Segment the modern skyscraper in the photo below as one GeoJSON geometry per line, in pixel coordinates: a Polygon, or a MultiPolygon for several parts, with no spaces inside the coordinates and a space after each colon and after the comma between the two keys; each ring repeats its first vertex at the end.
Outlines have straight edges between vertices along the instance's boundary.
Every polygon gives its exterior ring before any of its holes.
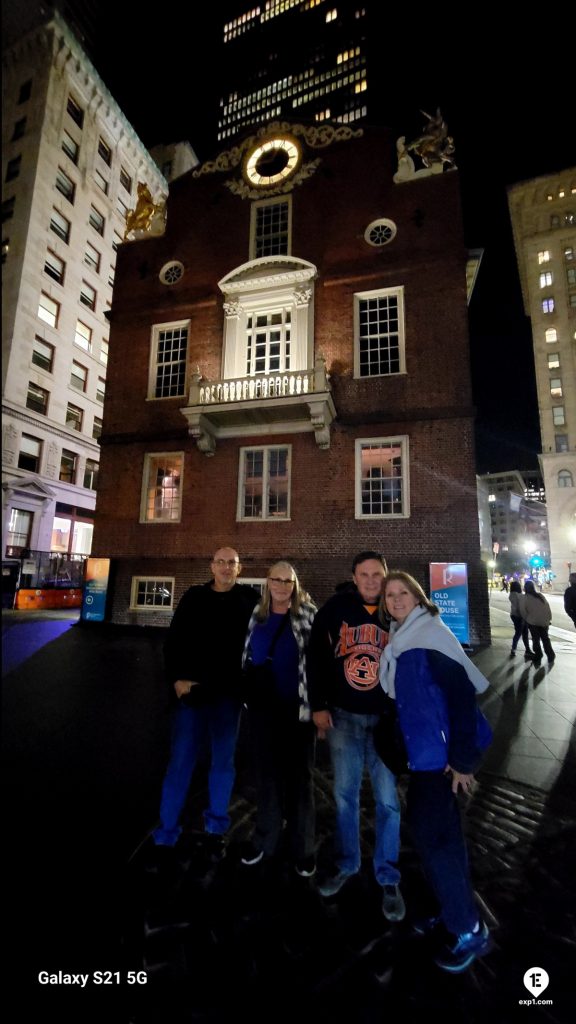
{"type": "Polygon", "coordinates": [[[557,589],[564,590],[568,574],[576,569],[576,166],[561,172],[519,183],[507,190],[525,311],[531,319],[541,433],[541,449],[540,460],[545,487],[552,570],[556,575],[557,589]]]}
{"type": "Polygon", "coordinates": [[[99,463],[98,437],[101,431],[108,354],[109,314],[118,246],[125,236],[127,210],[135,206],[137,184],[145,181],[155,199],[167,193],[167,181],[103,83],[67,24],[56,14],[13,41],[4,54],[2,197],[3,321],[3,496],[4,508],[2,554],[8,578],[22,571],[22,583],[37,587],[46,578],[58,578],[64,562],[69,564],[90,552],[99,463]]]}

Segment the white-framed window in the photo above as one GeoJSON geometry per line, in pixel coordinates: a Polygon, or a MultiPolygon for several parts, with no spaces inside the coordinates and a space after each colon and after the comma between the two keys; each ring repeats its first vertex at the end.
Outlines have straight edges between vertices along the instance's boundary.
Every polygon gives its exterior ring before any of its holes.
{"type": "Polygon", "coordinates": [[[72,204],[74,203],[75,191],[75,184],[63,170],[59,167],[56,178],[56,187],[65,198],[72,204]]]}
{"type": "Polygon", "coordinates": [[[102,364],[106,366],[108,362],[109,350],[109,341],[102,338],[100,346],[99,359],[102,364]]]}
{"type": "Polygon", "coordinates": [[[76,323],[74,343],[87,352],[91,352],[92,342],[92,329],[78,319],[76,323]]]}
{"type": "Polygon", "coordinates": [[[403,286],[370,292],[357,293],[354,297],[355,361],[354,373],[356,377],[364,377],[396,374],[405,372],[404,292],[403,286]]]}
{"type": "Polygon", "coordinates": [[[250,258],[254,259],[272,255],[286,255],[290,253],[291,245],[291,197],[283,197],[279,199],[271,199],[259,201],[252,204],[251,211],[250,246],[250,258]]]}
{"type": "Polygon", "coordinates": [[[290,518],[291,445],[273,445],[241,448],[240,455],[237,517],[239,521],[267,520],[286,520],[290,518]]]}
{"type": "Polygon", "coordinates": [[[554,343],[558,340],[556,328],[548,328],[545,332],[545,340],[547,344],[554,343]]]}
{"type": "Polygon", "coordinates": [[[551,255],[549,250],[538,251],[538,263],[541,265],[550,261],[551,255]]]}
{"type": "Polygon", "coordinates": [[[541,289],[552,286],[553,280],[553,276],[552,272],[548,271],[540,274],[539,279],[539,284],[541,289]]]}
{"type": "Polygon", "coordinates": [[[38,366],[47,372],[52,372],[53,367],[55,350],[54,346],[48,343],[42,338],[36,335],[33,342],[32,359],[32,363],[38,366]]]}
{"type": "Polygon", "coordinates": [[[6,540],[6,551],[5,553],[7,557],[18,557],[25,548],[29,547],[32,523],[32,512],[15,508],[11,508],[6,540]]]}
{"type": "Polygon", "coordinates": [[[18,467],[31,472],[39,472],[42,452],[42,444],[41,440],[26,434],[22,434],[18,458],[18,467]]]}
{"type": "Polygon", "coordinates": [[[64,282],[66,263],[51,250],[47,250],[44,267],[44,272],[58,283],[62,285],[64,282]]]}
{"type": "Polygon", "coordinates": [[[559,353],[555,352],[553,353],[548,353],[548,369],[558,369],[560,366],[560,358],[559,353]]]}
{"type": "Polygon", "coordinates": [[[397,226],[393,221],[387,218],[379,218],[369,223],[364,232],[364,238],[367,243],[374,247],[382,247],[390,243],[395,237],[397,233],[397,226]]]}
{"type": "Polygon", "coordinates": [[[565,410],[563,406],[557,406],[552,408],[553,418],[553,424],[556,426],[560,426],[565,424],[565,410]]]}
{"type": "Polygon", "coordinates": [[[251,314],[247,318],[247,332],[246,365],[245,374],[249,376],[291,370],[291,308],[281,308],[277,310],[251,314]]]}
{"type": "Polygon", "coordinates": [[[557,453],[566,452],[569,450],[568,435],[564,434],[555,434],[555,450],[557,453]]]}
{"type": "Polygon", "coordinates": [[[29,382],[27,392],[26,407],[43,415],[47,415],[49,399],[49,392],[45,389],[40,387],[33,382],[29,382]]]}
{"type": "Polygon", "coordinates": [[[409,502],[409,481],[408,440],[407,436],[376,438],[358,438],[355,443],[355,480],[356,488],[355,515],[357,519],[366,518],[406,518],[410,515],[409,502]]]}
{"type": "Polygon", "coordinates": [[[152,329],[149,386],[149,398],[153,399],[174,397],[185,395],[186,379],[187,351],[190,320],[171,323],[154,325],[152,329]]]}
{"type": "Polygon", "coordinates": [[[61,239],[68,244],[70,238],[71,222],[66,219],[56,208],[53,208],[49,228],[61,239]]]}
{"type": "Polygon", "coordinates": [[[159,273],[159,278],[162,283],[168,285],[174,285],[180,280],[184,273],[184,266],[182,262],[173,260],[165,264],[161,269],[159,273]]]}
{"type": "Polygon", "coordinates": [[[550,297],[542,300],[542,312],[546,314],[553,313],[555,308],[554,297],[550,297]]]}
{"type": "Polygon", "coordinates": [[[550,378],[550,394],[554,397],[562,397],[563,392],[562,387],[562,382],[560,378],[550,378]]]}
{"type": "Polygon", "coordinates": [[[97,249],[88,242],[85,244],[84,263],[91,268],[94,272],[98,273],[100,269],[101,255],[97,249]]]}
{"type": "Polygon", "coordinates": [[[568,470],[559,470],[557,477],[557,481],[558,487],[565,488],[571,488],[574,486],[572,473],[568,470]]]}
{"type": "Polygon", "coordinates": [[[70,380],[70,386],[82,392],[86,391],[88,376],[88,369],[77,362],[73,360],[72,364],[70,380]]]}
{"type": "Polygon", "coordinates": [[[67,403],[66,418],[65,422],[67,427],[80,432],[82,431],[83,417],[83,410],[70,403],[67,403]]]}
{"type": "Polygon", "coordinates": [[[181,516],[182,484],[184,452],[168,452],[166,453],[146,453],[144,461],[140,522],[155,523],[179,522],[181,516]]]}
{"type": "Polygon", "coordinates": [[[62,138],[61,147],[64,153],[71,159],[74,164],[77,164],[79,152],[79,145],[68,132],[64,130],[62,138]]]}
{"type": "Polygon", "coordinates": [[[46,294],[42,292],[40,296],[38,311],[38,317],[51,327],[57,328],[60,311],[60,304],[51,298],[46,294]]]}
{"type": "Polygon", "coordinates": [[[173,602],[175,581],[174,577],[132,577],[130,608],[132,610],[154,611],[160,609],[169,611],[173,608],[173,602]]]}

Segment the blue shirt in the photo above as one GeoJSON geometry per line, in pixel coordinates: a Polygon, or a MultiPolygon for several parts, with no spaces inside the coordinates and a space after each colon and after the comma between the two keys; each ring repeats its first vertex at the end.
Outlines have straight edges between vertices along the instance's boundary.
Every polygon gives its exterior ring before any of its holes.
{"type": "MultiPolygon", "coordinates": [[[[277,693],[282,700],[291,701],[298,701],[298,648],[297,643],[289,623],[280,633],[273,654],[272,664],[274,672],[277,693]]],[[[284,617],[284,613],[270,613],[267,620],[256,625],[252,633],[250,642],[251,656],[254,664],[260,664],[265,661],[274,637],[284,617]]]]}

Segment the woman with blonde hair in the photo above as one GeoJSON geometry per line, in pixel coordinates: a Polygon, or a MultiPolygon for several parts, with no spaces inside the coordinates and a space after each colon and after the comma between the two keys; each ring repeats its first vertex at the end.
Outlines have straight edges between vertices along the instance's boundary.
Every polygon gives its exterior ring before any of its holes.
{"type": "Polygon", "coordinates": [[[480,915],[471,883],[457,797],[459,791],[470,792],[480,754],[491,739],[491,730],[476,706],[476,693],[486,690],[489,683],[464,652],[456,637],[441,620],[438,607],[431,602],[416,579],[404,571],[391,571],[383,581],[383,609],[392,619],[388,643],[380,660],[380,682],[387,695],[395,701],[400,729],[406,747],[409,776],[407,795],[407,820],[437,905],[435,915],[414,925],[419,934],[431,934],[437,941],[435,964],[451,973],[461,972],[492,947],[489,932],[480,915]]]}
{"type": "Polygon", "coordinates": [[[309,877],[315,873],[315,815],[312,774],[315,745],[315,730],[308,701],[306,670],[306,651],[316,607],[300,584],[294,567],[282,559],[271,566],[260,603],[256,607],[249,622],[243,659],[247,683],[246,700],[256,765],[258,794],[255,827],[252,840],[242,859],[243,865],[252,866],[277,854],[284,823],[291,856],[298,875],[309,877]],[[250,676],[259,676],[258,692],[250,693],[250,676]]]}

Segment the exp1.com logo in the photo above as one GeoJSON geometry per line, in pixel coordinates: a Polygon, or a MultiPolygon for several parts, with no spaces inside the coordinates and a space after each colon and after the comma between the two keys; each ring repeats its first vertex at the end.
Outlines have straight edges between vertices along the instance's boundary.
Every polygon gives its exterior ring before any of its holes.
{"type": "Polygon", "coordinates": [[[533,996],[531,999],[519,999],[519,1005],[553,1005],[553,999],[542,999],[537,997],[541,996],[548,986],[549,982],[549,975],[543,968],[537,967],[532,967],[525,972],[523,979],[524,985],[533,996]]]}

